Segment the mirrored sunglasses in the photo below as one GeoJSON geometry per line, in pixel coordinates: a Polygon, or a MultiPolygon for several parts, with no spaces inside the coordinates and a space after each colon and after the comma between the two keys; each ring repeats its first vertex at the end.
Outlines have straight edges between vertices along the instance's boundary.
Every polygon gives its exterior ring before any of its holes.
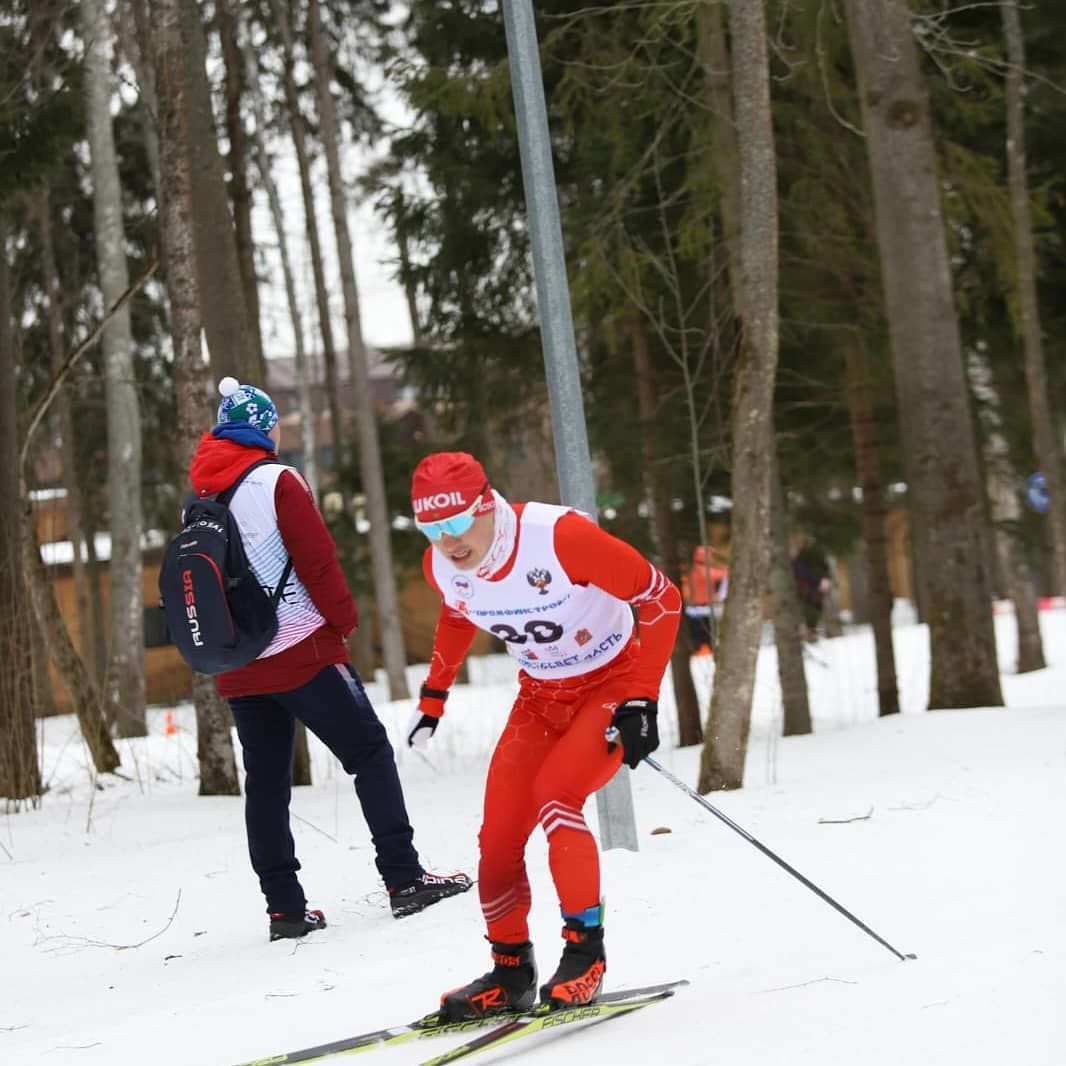
{"type": "Polygon", "coordinates": [[[475,522],[477,509],[483,500],[483,494],[478,496],[466,510],[442,520],[430,522],[422,522],[416,519],[415,523],[418,529],[432,542],[438,542],[444,534],[454,537],[458,537],[468,532],[475,522]]]}

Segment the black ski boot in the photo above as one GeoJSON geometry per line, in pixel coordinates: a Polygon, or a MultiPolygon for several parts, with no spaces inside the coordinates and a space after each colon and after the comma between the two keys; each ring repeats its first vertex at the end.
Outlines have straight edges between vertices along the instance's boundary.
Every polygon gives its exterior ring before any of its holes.
{"type": "Polygon", "coordinates": [[[270,914],[270,941],[282,939],[303,937],[311,931],[324,928],[327,924],[324,914],[321,910],[312,910],[306,909],[302,911],[270,914]]]}
{"type": "Polygon", "coordinates": [[[529,1009],[535,1003],[537,976],[532,944],[527,941],[520,944],[492,943],[492,957],[495,964],[492,970],[466,985],[448,992],[441,996],[440,1018],[442,1022],[474,1019],[492,1015],[517,1012],[529,1009]]]}
{"type": "Polygon", "coordinates": [[[559,965],[555,973],[540,989],[541,1002],[557,1008],[588,1004],[594,1000],[600,992],[606,969],[606,959],[603,941],[604,933],[602,925],[588,926],[576,919],[567,919],[562,934],[566,942],[559,965]]]}
{"type": "Polygon", "coordinates": [[[396,919],[416,913],[441,900],[468,891],[474,883],[466,873],[457,873],[449,875],[437,875],[423,871],[419,878],[405,885],[389,889],[391,911],[396,919]]]}

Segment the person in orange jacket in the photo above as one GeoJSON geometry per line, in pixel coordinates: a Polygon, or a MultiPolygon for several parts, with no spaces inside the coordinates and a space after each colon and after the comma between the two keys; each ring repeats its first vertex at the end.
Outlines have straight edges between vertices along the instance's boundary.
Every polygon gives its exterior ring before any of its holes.
{"type": "Polygon", "coordinates": [[[524,858],[526,843],[538,823],[547,835],[550,867],[564,921],[562,958],[552,977],[540,987],[541,1002],[553,1005],[587,1004],[599,993],[606,968],[598,849],[581,810],[588,796],[607,783],[623,763],[633,768],[659,745],[656,701],[680,622],[681,598],[678,589],[640,553],[573,509],[536,502],[511,504],[492,488],[480,462],[465,452],[438,452],[424,458],[413,473],[412,500],[415,523],[430,541],[422,561],[425,577],[441,596],[430,669],[408,727],[407,743],[418,748],[428,743],[440,724],[449,690],[479,628],[497,636],[520,666],[519,692],[492,756],[485,787],[478,885],[494,966],[488,973],[441,996],[441,1017],[456,1020],[530,1008],[537,996],[537,974],[528,927],[531,896],[524,858]]]}

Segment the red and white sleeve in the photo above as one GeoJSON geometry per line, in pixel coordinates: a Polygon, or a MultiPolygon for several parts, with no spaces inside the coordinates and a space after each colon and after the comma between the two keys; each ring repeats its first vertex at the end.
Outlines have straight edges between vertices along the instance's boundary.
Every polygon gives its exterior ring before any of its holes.
{"type": "Polygon", "coordinates": [[[555,546],[556,554],[571,580],[580,584],[591,584],[632,605],[637,612],[640,652],[634,675],[634,695],[657,700],[662,679],[673,649],[680,622],[682,599],[677,586],[632,546],[607,532],[578,512],[569,512],[555,526],[555,546]]]}

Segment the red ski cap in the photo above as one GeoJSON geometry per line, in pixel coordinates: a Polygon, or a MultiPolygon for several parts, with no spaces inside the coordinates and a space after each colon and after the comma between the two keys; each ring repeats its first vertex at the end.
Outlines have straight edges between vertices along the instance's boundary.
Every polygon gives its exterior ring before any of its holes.
{"type": "Polygon", "coordinates": [[[494,509],[494,501],[485,471],[478,459],[466,452],[437,452],[422,459],[414,471],[411,490],[412,506],[415,519],[422,522],[438,521],[469,510],[481,496],[475,513],[481,515],[494,509]]]}

